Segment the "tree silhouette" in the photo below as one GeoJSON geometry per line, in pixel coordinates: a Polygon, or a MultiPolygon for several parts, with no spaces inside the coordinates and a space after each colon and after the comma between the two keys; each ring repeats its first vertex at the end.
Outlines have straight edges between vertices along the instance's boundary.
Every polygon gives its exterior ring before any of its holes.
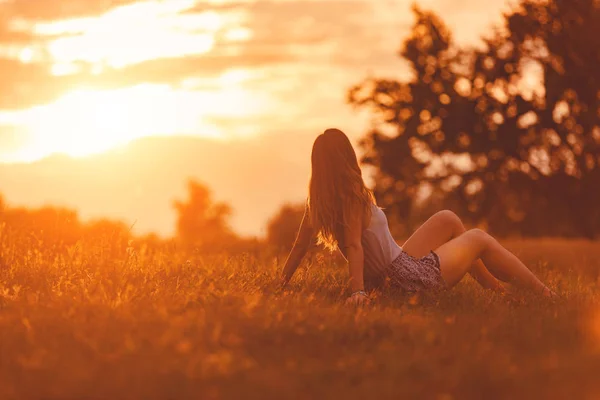
{"type": "Polygon", "coordinates": [[[582,41],[572,47],[585,53],[585,57],[571,54],[570,44],[583,39],[597,21],[598,9],[592,0],[578,0],[582,5],[576,14],[561,0],[548,3],[525,2],[512,14],[506,16],[506,29],[497,29],[484,39],[486,46],[481,50],[459,48],[452,40],[450,32],[435,14],[413,7],[416,21],[411,34],[402,47],[399,55],[408,61],[413,73],[411,80],[370,79],[350,89],[349,102],[359,107],[368,107],[375,113],[376,123],[362,143],[367,153],[362,161],[376,167],[376,197],[388,212],[413,225],[424,218],[421,212],[443,207],[452,208],[475,223],[486,223],[496,233],[555,234],[574,234],[592,236],[600,227],[600,219],[591,199],[598,198],[598,185],[591,184],[598,176],[597,162],[600,133],[598,129],[598,73],[591,68],[577,67],[599,59],[598,46],[587,49],[582,41]],[[570,73],[578,78],[565,78],[558,65],[572,65],[570,73]],[[570,57],[585,61],[578,64],[561,62],[570,57]],[[539,85],[525,85],[532,79],[542,80],[539,85]],[[562,19],[579,21],[572,28],[562,19]],[[571,207],[574,202],[582,207],[571,207]]]}
{"type": "Polygon", "coordinates": [[[272,246],[281,251],[289,251],[292,247],[295,241],[299,227],[305,212],[306,204],[284,204],[280,209],[277,214],[270,219],[267,226],[267,243],[272,246]]]}
{"type": "Polygon", "coordinates": [[[600,113],[600,72],[596,66],[600,61],[600,39],[596,32],[600,22],[600,2],[593,0],[554,0],[546,4],[531,1],[523,2],[519,10],[507,18],[507,25],[511,33],[510,42],[521,51],[522,57],[536,64],[542,72],[543,90],[536,104],[536,116],[537,150],[541,156],[536,163],[542,165],[544,178],[539,180],[538,191],[540,195],[535,208],[538,221],[545,217],[539,213],[545,209],[574,224],[578,233],[591,237],[600,229],[600,210],[596,203],[600,197],[600,113]]]}
{"type": "Polygon", "coordinates": [[[179,238],[186,246],[204,249],[211,247],[220,247],[225,245],[235,237],[228,224],[228,219],[231,214],[231,210],[230,206],[224,203],[215,203],[208,188],[197,182],[190,180],[188,183],[188,198],[184,201],[175,201],[174,206],[178,214],[177,223],[177,234],[179,238]]]}

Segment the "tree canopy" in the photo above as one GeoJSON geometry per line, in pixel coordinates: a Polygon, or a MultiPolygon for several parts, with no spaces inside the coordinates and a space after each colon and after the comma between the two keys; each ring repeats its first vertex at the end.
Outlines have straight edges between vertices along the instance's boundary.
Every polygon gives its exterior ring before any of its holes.
{"type": "Polygon", "coordinates": [[[205,186],[193,180],[189,180],[187,185],[188,193],[188,198],[184,201],[175,200],[174,205],[178,215],[177,220],[177,236],[186,246],[205,250],[225,245],[236,237],[229,225],[229,218],[231,214],[231,207],[227,204],[213,201],[212,195],[209,189],[205,186]]]}
{"type": "Polygon", "coordinates": [[[375,193],[379,203],[409,228],[437,209],[449,207],[474,224],[484,224],[496,234],[593,236],[600,231],[600,168],[600,71],[596,66],[600,61],[600,37],[594,33],[600,21],[600,3],[593,0],[566,0],[536,1],[526,0],[504,17],[504,25],[491,30],[483,39],[483,48],[461,47],[454,42],[450,31],[438,16],[415,6],[413,10],[416,18],[411,34],[403,43],[398,55],[409,63],[413,75],[408,79],[367,79],[349,90],[349,103],[372,111],[376,123],[361,143],[365,152],[363,162],[376,168],[375,193]]]}

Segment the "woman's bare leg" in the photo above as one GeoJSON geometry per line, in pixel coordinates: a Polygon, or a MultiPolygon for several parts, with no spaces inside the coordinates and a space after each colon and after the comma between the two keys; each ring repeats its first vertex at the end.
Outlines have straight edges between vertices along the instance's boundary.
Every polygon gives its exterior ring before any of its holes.
{"type": "Polygon", "coordinates": [[[478,229],[474,229],[466,232],[439,247],[435,251],[439,256],[441,264],[441,273],[444,280],[450,288],[459,282],[467,272],[471,270],[474,261],[481,258],[492,273],[498,273],[510,278],[511,282],[523,287],[551,296],[556,295],[548,288],[514,255],[488,234],[478,229]]]}
{"type": "MultiPolygon", "coordinates": [[[[437,213],[431,217],[420,227],[411,236],[402,247],[405,252],[414,257],[421,257],[427,255],[432,250],[436,249],[442,245],[466,232],[466,230],[460,218],[454,213],[448,210],[444,210],[437,213]]],[[[478,283],[485,288],[492,289],[499,289],[500,285],[497,279],[506,281],[506,277],[493,274],[492,275],[481,260],[477,259],[473,264],[469,272],[478,283]]]]}

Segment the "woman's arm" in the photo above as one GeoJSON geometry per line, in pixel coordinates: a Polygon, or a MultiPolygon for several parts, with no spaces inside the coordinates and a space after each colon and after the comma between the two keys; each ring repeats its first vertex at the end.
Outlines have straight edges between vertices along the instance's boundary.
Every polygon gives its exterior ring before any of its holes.
{"type": "Polygon", "coordinates": [[[352,290],[352,294],[348,301],[357,304],[362,304],[366,298],[364,291],[364,251],[362,245],[362,217],[361,212],[353,210],[347,214],[350,215],[347,225],[344,230],[344,243],[349,264],[350,282],[352,290]]]}
{"type": "Polygon", "coordinates": [[[283,269],[281,279],[282,286],[285,286],[291,279],[311,244],[314,234],[308,218],[308,209],[306,209],[294,244],[283,269]]]}

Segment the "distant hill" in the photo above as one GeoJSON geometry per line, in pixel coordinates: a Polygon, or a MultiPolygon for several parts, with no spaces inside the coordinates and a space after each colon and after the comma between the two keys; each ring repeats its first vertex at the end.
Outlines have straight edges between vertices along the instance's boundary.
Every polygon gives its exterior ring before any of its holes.
{"type": "Polygon", "coordinates": [[[301,201],[305,196],[309,176],[311,136],[282,134],[262,138],[226,142],[194,137],[152,137],[140,139],[118,149],[85,158],[73,158],[57,155],[29,164],[0,164],[0,191],[10,205],[38,206],[48,204],[65,206],[77,209],[83,219],[103,217],[119,218],[135,225],[134,232],[139,233],[155,232],[167,236],[174,232],[175,218],[172,200],[185,197],[187,178],[192,178],[209,185],[216,200],[228,202],[234,209],[232,227],[242,235],[263,235],[268,218],[276,212],[284,201],[301,201]]]}

